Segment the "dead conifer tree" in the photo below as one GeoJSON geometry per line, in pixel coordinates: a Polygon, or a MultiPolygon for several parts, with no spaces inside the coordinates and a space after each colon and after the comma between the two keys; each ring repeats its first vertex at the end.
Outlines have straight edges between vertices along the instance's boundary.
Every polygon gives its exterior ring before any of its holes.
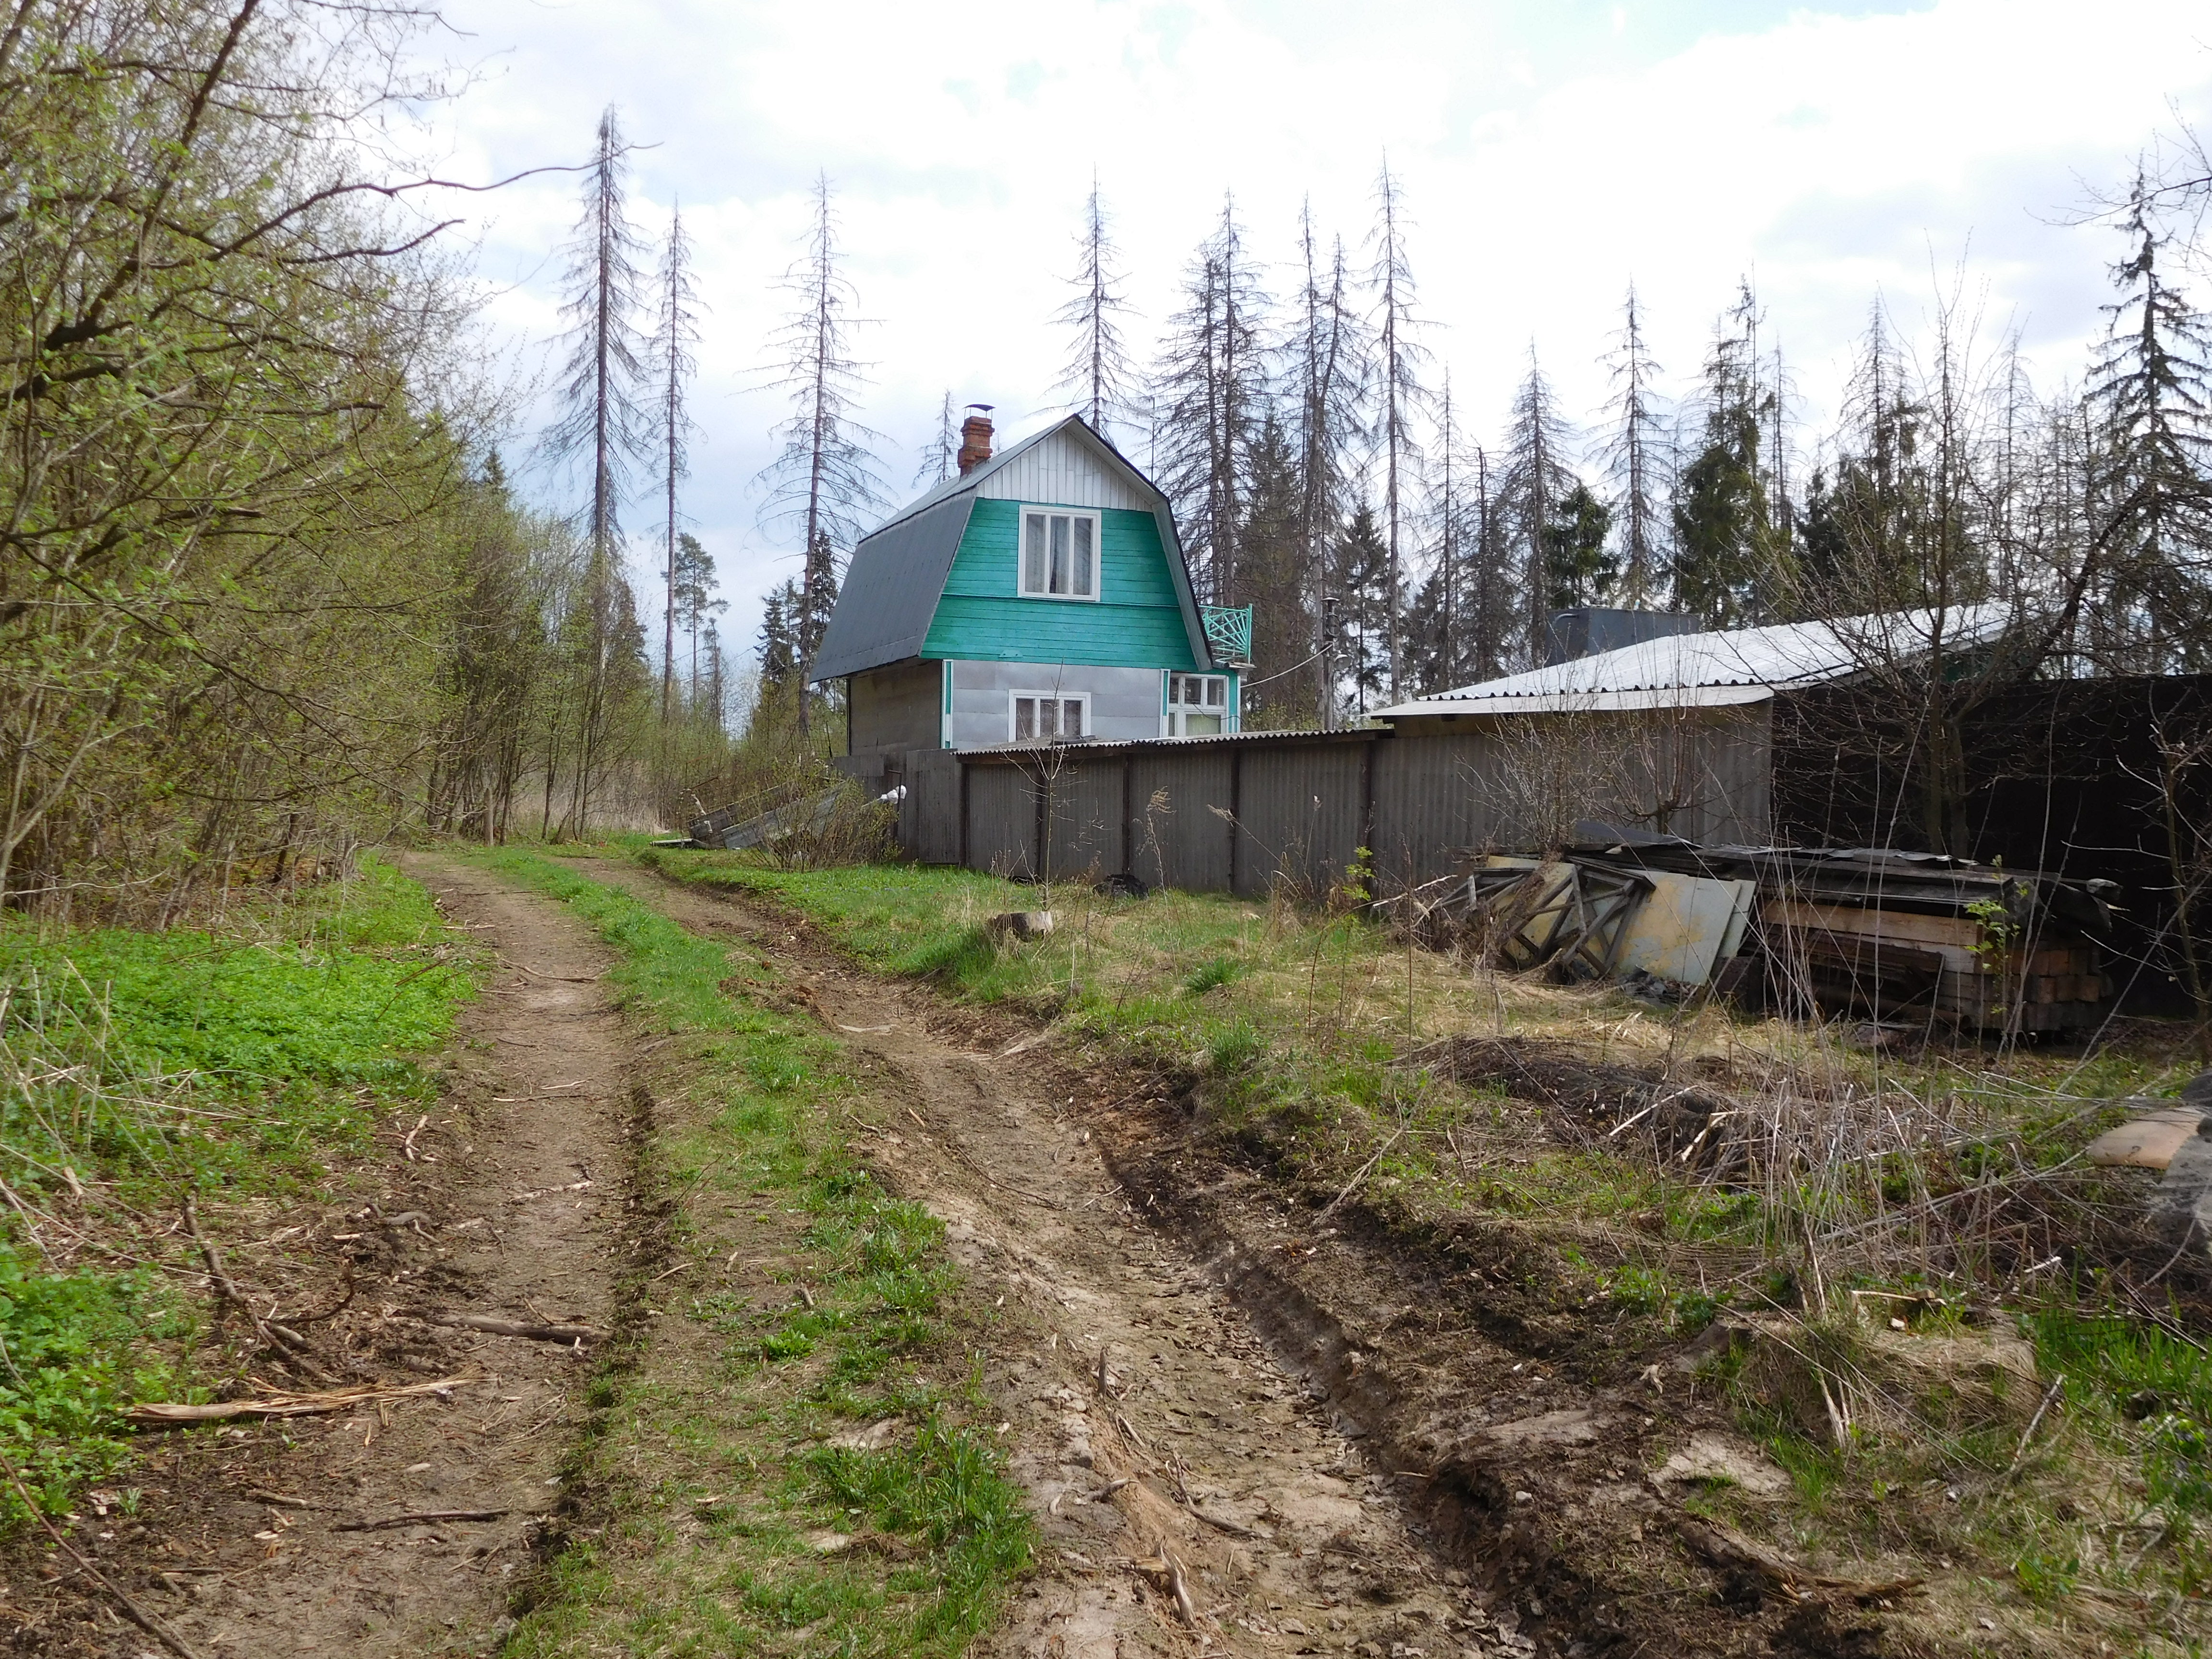
{"type": "Polygon", "coordinates": [[[1299,230],[1304,283],[1297,304],[1297,334],[1285,350],[1294,382],[1298,498],[1297,532],[1315,644],[1316,713],[1325,730],[1334,725],[1338,697],[1328,637],[1331,550],[1344,513],[1353,452],[1365,434],[1363,417],[1369,355],[1364,322],[1350,304],[1345,248],[1340,237],[1326,264],[1320,256],[1309,204],[1302,210],[1299,230]]]}
{"type": "Polygon", "coordinates": [[[1425,325],[1415,312],[1416,288],[1405,243],[1408,223],[1400,186],[1384,158],[1376,188],[1376,220],[1371,235],[1370,283],[1376,292],[1375,333],[1380,406],[1376,419],[1384,461],[1383,500],[1388,556],[1387,653],[1391,698],[1400,696],[1404,659],[1400,598],[1403,588],[1401,544],[1401,508],[1409,471],[1421,453],[1413,437],[1413,422],[1427,400],[1420,375],[1429,355],[1419,338],[1425,325]]]}
{"type": "Polygon", "coordinates": [[[1129,358],[1121,320],[1133,310],[1123,295],[1119,253],[1109,238],[1109,221],[1095,174],[1078,244],[1078,270],[1071,283],[1077,294],[1053,319],[1072,331],[1071,354],[1056,388],[1071,394],[1071,407],[1103,435],[1110,436],[1110,425],[1116,422],[1132,422],[1138,417],[1137,373],[1129,358]]]}
{"type": "Polygon", "coordinates": [[[774,431],[781,449],[759,477],[768,489],[762,515],[764,526],[799,532],[802,568],[793,666],[798,731],[803,743],[809,736],[808,685],[813,653],[834,604],[836,550],[857,540],[866,516],[884,501],[884,489],[870,446],[880,437],[854,418],[866,368],[853,353],[857,295],[841,269],[831,187],[825,174],[817,177],[804,252],[783,277],[783,288],[799,302],[771,338],[770,385],[787,393],[793,414],[774,431]]]}
{"type": "Polygon", "coordinates": [[[961,441],[958,421],[950,389],[944,391],[933,434],[924,449],[922,460],[911,481],[915,486],[932,485],[952,477],[961,441]]]}
{"type": "Polygon", "coordinates": [[[1607,362],[1614,386],[1604,460],[1619,493],[1613,517],[1620,536],[1625,604],[1632,608],[1644,608],[1656,596],[1664,564],[1662,497],[1665,438],[1656,384],[1660,369],[1648,352],[1638,297],[1632,283],[1625,301],[1622,328],[1607,362]]]}
{"type": "Polygon", "coordinates": [[[565,411],[548,435],[547,447],[556,459],[588,465],[592,481],[586,515],[586,592],[577,617],[584,633],[574,644],[578,684],[573,750],[574,773],[567,823],[577,834],[584,829],[592,793],[608,760],[609,741],[638,641],[635,604],[623,568],[620,514],[633,467],[648,451],[650,422],[641,399],[647,349],[636,326],[641,296],[643,244],[629,219],[626,201],[628,146],[611,105],[598,125],[593,156],[584,174],[583,211],[566,253],[569,352],[559,393],[565,411]]]}
{"type": "Polygon", "coordinates": [[[673,655],[678,608],[679,568],[678,493],[679,482],[687,474],[689,442],[695,428],[685,409],[686,389],[696,371],[698,301],[691,275],[690,249],[678,207],[673,208],[659,273],[657,319],[650,355],[657,381],[657,410],[665,494],[665,539],[666,588],[661,708],[663,723],[672,719],[674,685],[673,655]]]}
{"type": "Polygon", "coordinates": [[[1154,456],[1163,489],[1176,505],[1177,525],[1202,592],[1212,604],[1232,605],[1237,588],[1238,548],[1249,479],[1252,442],[1265,408],[1266,380],[1260,332],[1267,306],[1230,197],[1224,196],[1220,222],[1192,258],[1185,281],[1183,307],[1171,318],[1152,400],[1156,415],[1154,456]]]}

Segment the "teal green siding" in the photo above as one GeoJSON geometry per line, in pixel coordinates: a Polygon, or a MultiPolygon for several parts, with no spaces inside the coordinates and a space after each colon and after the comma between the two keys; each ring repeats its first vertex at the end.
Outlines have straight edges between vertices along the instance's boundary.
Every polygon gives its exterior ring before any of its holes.
{"type": "Polygon", "coordinates": [[[1101,532],[1102,598],[1097,602],[1018,598],[1018,501],[979,499],[974,507],[922,648],[924,657],[1197,670],[1155,517],[1146,512],[1103,509],[1101,532]]]}

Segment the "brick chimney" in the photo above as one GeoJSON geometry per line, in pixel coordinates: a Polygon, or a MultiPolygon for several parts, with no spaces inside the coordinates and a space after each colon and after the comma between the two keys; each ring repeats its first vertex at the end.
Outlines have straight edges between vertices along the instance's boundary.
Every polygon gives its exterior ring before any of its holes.
{"type": "Polygon", "coordinates": [[[989,416],[993,404],[971,404],[962,427],[962,443],[957,457],[958,471],[963,477],[991,459],[993,428],[989,416]]]}

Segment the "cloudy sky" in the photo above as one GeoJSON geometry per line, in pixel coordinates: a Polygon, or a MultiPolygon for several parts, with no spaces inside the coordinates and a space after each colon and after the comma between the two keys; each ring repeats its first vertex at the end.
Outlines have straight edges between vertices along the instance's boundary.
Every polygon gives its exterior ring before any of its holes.
{"type": "MultiPolygon", "coordinates": [[[[1875,296],[1915,327],[1937,288],[1960,280],[1993,331],[2017,326],[2045,383],[2076,373],[2118,242],[2112,230],[2073,222],[2089,190],[2123,179],[2143,147],[2212,100],[2212,13],[2179,0],[1975,0],[1791,6],[1758,0],[1410,0],[1358,7],[1312,0],[968,0],[934,6],[859,0],[452,0],[437,46],[476,80],[438,118],[442,165],[479,178],[586,156],[599,112],[611,102],[635,143],[635,216],[653,239],[680,198],[709,313],[692,411],[702,429],[684,505],[722,571],[732,641],[750,641],[762,591],[796,570],[792,539],[759,525],[757,475],[781,406],[760,373],[817,172],[831,180],[872,369],[867,410],[892,496],[906,496],[943,395],[998,404],[1001,434],[1016,435],[1049,414],[1066,343],[1048,319],[1066,299],[1079,211],[1095,169],[1115,223],[1146,347],[1188,255],[1232,191],[1251,242],[1285,290],[1300,202],[1356,246],[1370,228],[1374,178],[1386,152],[1413,210],[1412,252],[1437,364],[1482,428],[1496,427],[1533,345],[1571,411],[1594,410],[1606,392],[1601,356],[1633,279],[1662,366],[1686,384],[1739,276],[1751,276],[1817,429],[1875,296]]],[[[494,344],[520,386],[545,373],[559,301],[557,249],[576,215],[574,178],[556,174],[468,202],[494,344]]],[[[550,506],[574,507],[569,483],[540,472],[531,483],[550,506]]],[[[525,414],[508,454],[526,458],[542,409],[525,414]]],[[[640,587],[658,607],[645,538],[640,587]]]]}

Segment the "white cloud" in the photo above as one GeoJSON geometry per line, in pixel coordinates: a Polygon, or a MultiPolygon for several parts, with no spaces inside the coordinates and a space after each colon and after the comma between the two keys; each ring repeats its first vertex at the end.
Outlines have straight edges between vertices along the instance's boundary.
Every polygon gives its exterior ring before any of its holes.
{"type": "MultiPolygon", "coordinates": [[[[896,441],[884,471],[902,484],[943,392],[994,402],[1016,420],[1044,407],[1063,349],[1046,320],[1060,303],[1079,207],[1097,167],[1150,326],[1168,313],[1181,265],[1232,187],[1256,248],[1284,258],[1301,198],[1355,244],[1365,228],[1376,164],[1386,147],[1413,204],[1422,294],[1461,398],[1481,418],[1501,411],[1532,339],[1576,410],[1602,396],[1601,351],[1632,276],[1644,295],[1662,362],[1686,378],[1739,275],[1752,273],[1812,409],[1823,408],[1877,288],[1910,319],[1968,245],[1993,318],[2017,317],[2050,379],[2073,371],[2100,298],[2111,234],[2056,222],[2082,185],[2117,178],[2179,100],[2195,106],[2212,78],[2199,10],[2173,0],[2110,0],[2101,6],[1971,0],[1850,16],[1776,7],[1763,25],[1698,34],[1692,8],[1256,5],[1238,0],[787,5],[458,0],[452,10],[487,78],[442,118],[455,166],[486,176],[585,155],[599,109],[611,100],[638,141],[639,219],[657,232],[672,195],[682,197],[711,312],[695,412],[707,430],[687,500],[744,618],[756,593],[782,574],[748,493],[779,408],[753,372],[782,301],[775,286],[805,222],[806,188],[818,168],[835,180],[877,386],[869,421],[896,441]]],[[[506,191],[483,208],[486,278],[515,285],[490,307],[495,327],[542,341],[574,184],[559,175],[506,191]]]]}

